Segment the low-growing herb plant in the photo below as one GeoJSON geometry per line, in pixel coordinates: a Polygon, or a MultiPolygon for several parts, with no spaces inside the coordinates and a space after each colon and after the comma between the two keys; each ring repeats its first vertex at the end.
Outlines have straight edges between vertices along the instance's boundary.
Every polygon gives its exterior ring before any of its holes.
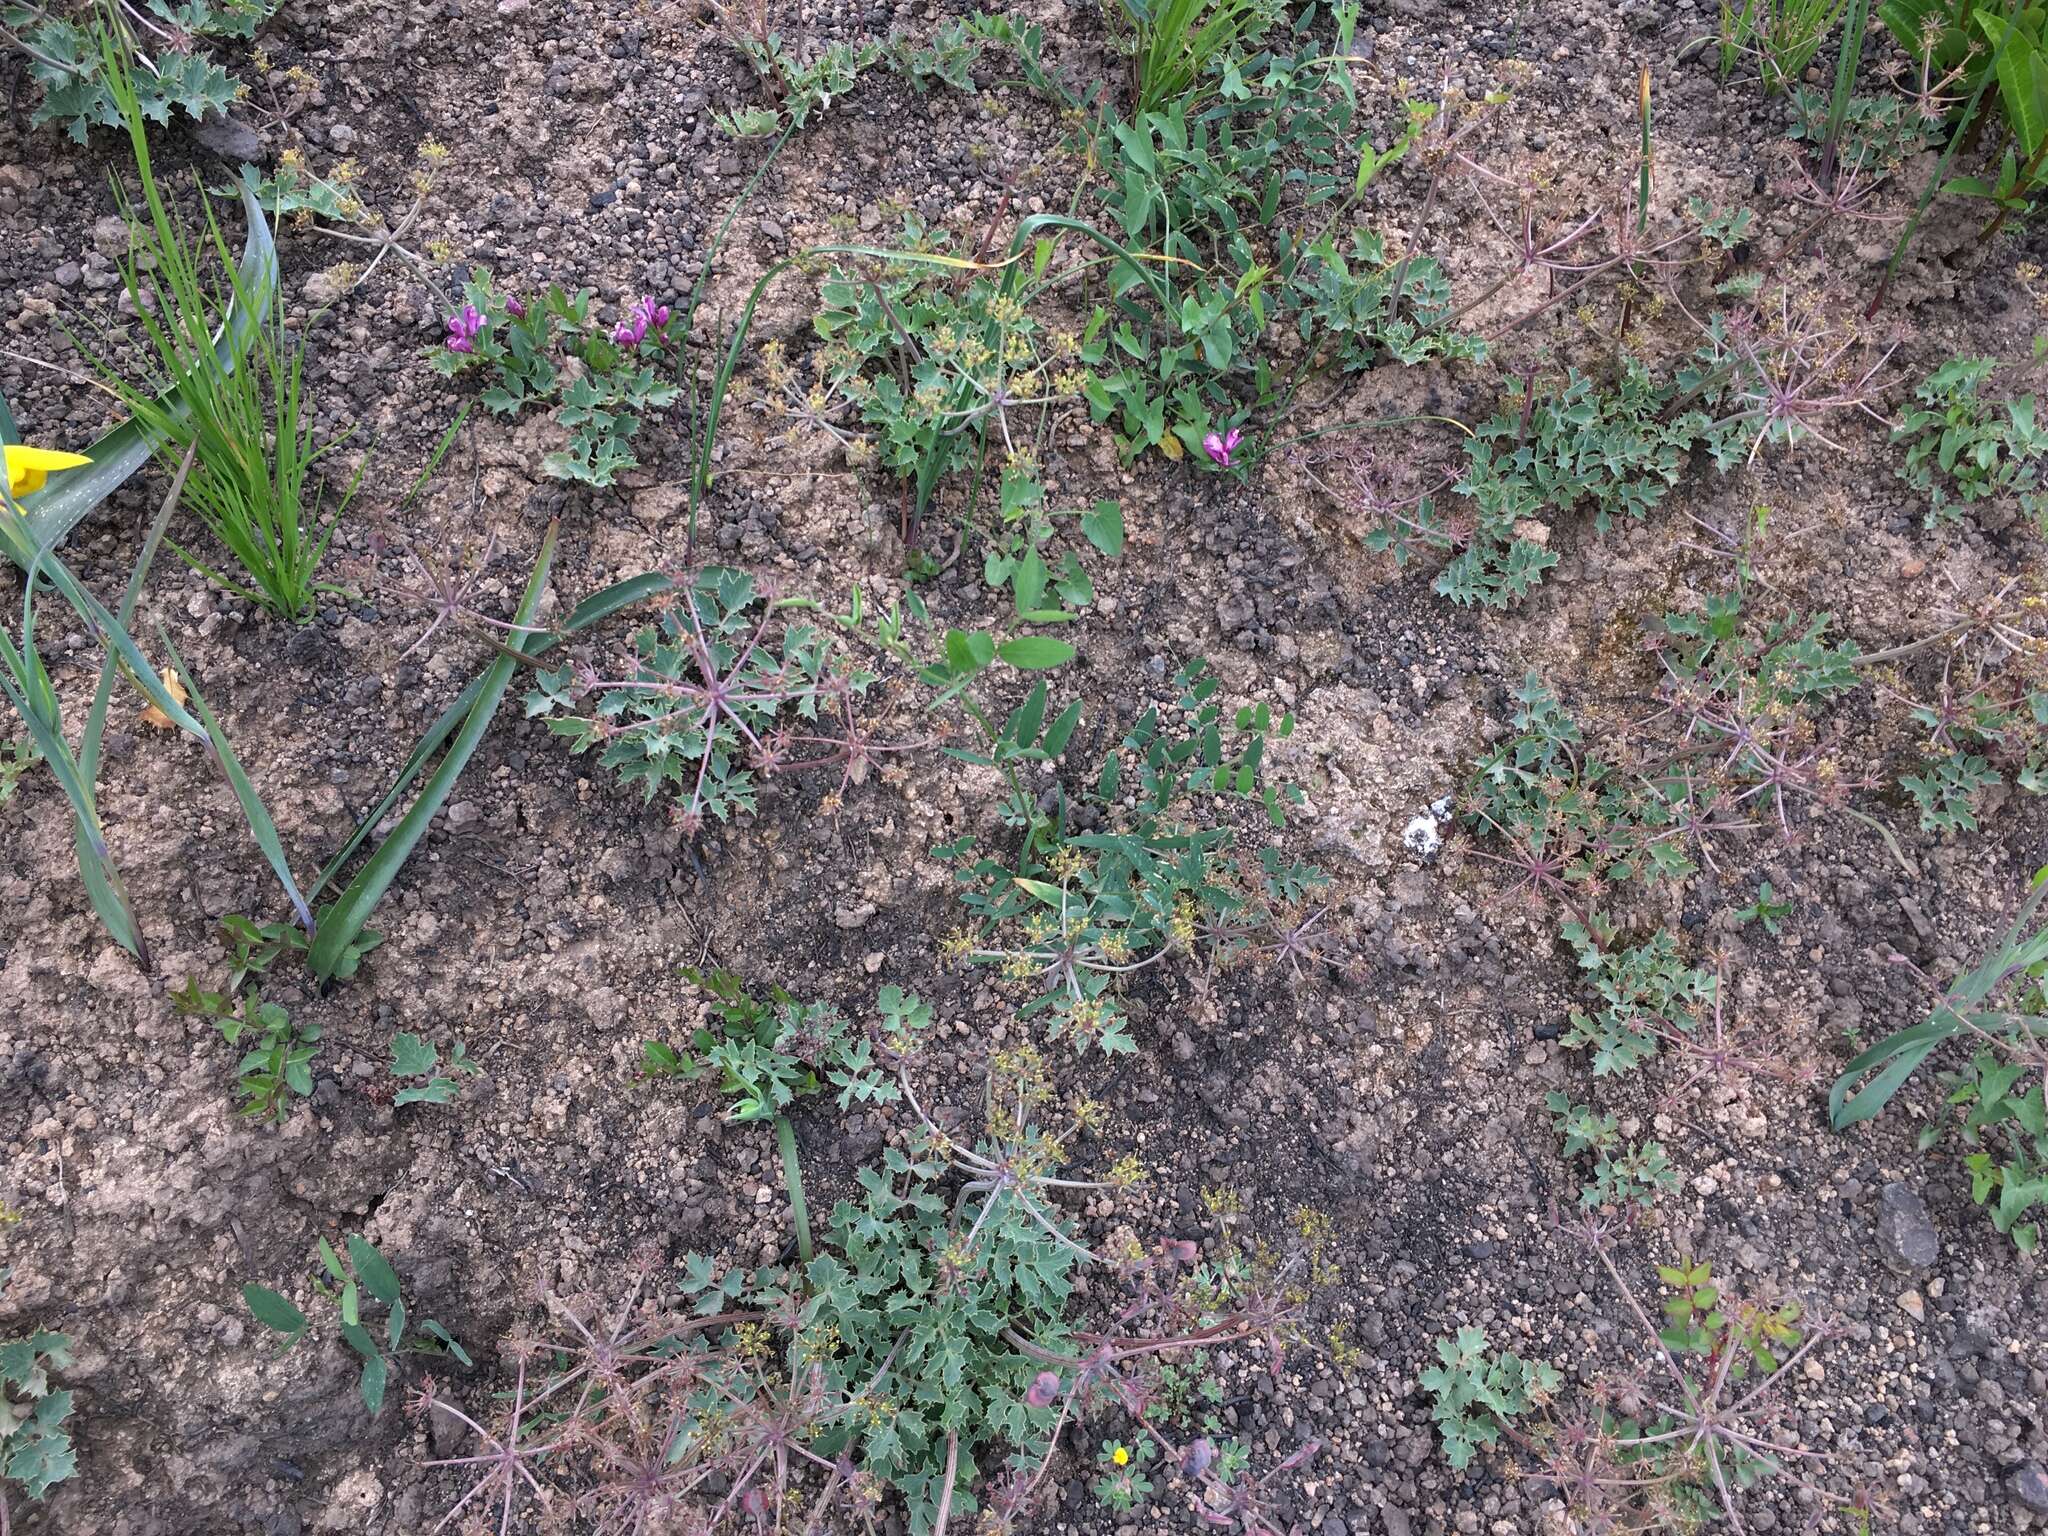
{"type": "Polygon", "coordinates": [[[737,137],[756,137],[774,133],[785,119],[791,128],[803,128],[812,112],[822,110],[851,89],[859,74],[884,57],[884,46],[874,41],[789,44],[768,22],[766,0],[722,0],[713,6],[731,43],[745,57],[773,98],[777,111],[749,108],[717,117],[720,126],[737,137]]]}
{"type": "MultiPolygon", "coordinates": [[[[2048,1112],[2039,1062],[2023,1056],[2016,1061],[2001,1050],[1988,1047],[1976,1051],[1959,1069],[1939,1074],[1940,1085],[1947,1090],[1942,1114],[1920,1134],[1920,1148],[1928,1151],[1948,1135],[1963,1143],[1973,1202],[1988,1208],[1995,1230],[2010,1236],[2019,1252],[2032,1253],[2039,1247],[2042,1210],[2048,1207],[2048,1112]]],[[[2037,987],[2032,1003],[2034,1022],[2048,1029],[2048,1012],[2037,987]]]]}
{"type": "MultiPolygon", "coordinates": [[[[1936,140],[1942,126],[1939,117],[1923,114],[1918,99],[1896,95],[1873,96],[1853,95],[1846,101],[1837,134],[1836,159],[1842,167],[1893,175],[1936,140]]],[[[1793,121],[1787,132],[1791,139],[1821,148],[1826,143],[1833,103],[1828,94],[1795,84],[1791,94],[1793,121]]]]}
{"type": "Polygon", "coordinates": [[[1434,1400],[1432,1415],[1438,1426],[1446,1458],[1457,1471],[1466,1468],[1481,1449],[1499,1443],[1503,1427],[1546,1404],[1562,1385],[1558,1370],[1547,1362],[1525,1360],[1509,1351],[1490,1352],[1483,1327],[1460,1327],[1455,1337],[1436,1342],[1439,1363],[1422,1371],[1419,1382],[1434,1400]]]}
{"type": "MultiPolygon", "coordinates": [[[[1256,1339],[1275,1351],[1295,1327],[1304,1262],[1297,1256],[1202,1263],[1197,1244],[1182,1239],[1102,1257],[1081,1246],[1056,1200],[1112,1186],[1057,1176],[1074,1138],[1100,1110],[1081,1103],[1062,1127],[1044,1065],[1027,1049],[996,1056],[976,1128],[943,1130],[925,1110],[901,1060],[891,1070],[913,1118],[909,1138],[857,1175],[857,1194],[838,1203],[817,1256],[798,1268],[737,1269],[693,1254],[674,1276],[650,1253],[628,1292],[607,1306],[589,1298],[550,1298],[546,1329],[511,1341],[516,1381],[503,1413],[476,1419],[426,1385],[411,1404],[421,1414],[448,1413],[477,1434],[475,1453],[430,1463],[461,1472],[460,1490],[441,1527],[476,1512],[502,1531],[523,1530],[550,1489],[600,1523],[629,1528],[660,1518],[715,1530],[744,1521],[790,1530],[880,1518],[887,1498],[902,1500],[912,1532],[930,1536],[972,1516],[1004,1536],[1030,1529],[1068,1427],[1121,1415],[1126,1456],[1111,1468],[1144,1464],[1143,1443],[1195,1488],[1201,1518],[1259,1536],[1280,1532],[1271,1486],[1314,1453],[1313,1443],[1258,1475],[1242,1445],[1171,1439],[1152,1407],[1166,1365],[1256,1339]],[[1109,1328],[1092,1328],[1068,1310],[1083,1267],[1122,1292],[1109,1328]]],[[[1104,1497],[1136,1505],[1154,1489],[1118,1480],[1104,1497]]]]}
{"type": "Polygon", "coordinates": [[[1529,552],[1521,524],[1544,514],[1561,514],[1590,501],[1596,530],[1606,532],[1618,517],[1641,518],[1676,480],[1687,450],[1707,424],[1704,415],[1691,411],[1666,420],[1667,393],[1656,388],[1643,364],[1630,359],[1616,391],[1598,390],[1592,380],[1572,370],[1561,388],[1550,393],[1526,379],[1510,391],[1504,412],[1476,429],[1466,476],[1456,489],[1472,501],[1479,522],[1462,551],[1438,579],[1437,591],[1457,603],[1500,607],[1523,593],[1556,557],[1540,560],[1529,552]]]}
{"type": "Polygon", "coordinates": [[[175,1010],[182,1015],[207,1018],[216,1023],[228,1045],[246,1047],[236,1066],[236,1091],[241,1115],[255,1119],[281,1123],[290,1113],[293,1097],[309,1097],[313,1087],[313,1061],[318,1052],[322,1031],[318,1023],[293,1020],[283,1005],[262,1000],[254,985],[239,996],[201,991],[189,978],[185,989],[172,997],[175,1010]]]}
{"type": "Polygon", "coordinates": [[[904,251],[875,277],[862,278],[846,267],[828,270],[814,327],[825,344],[812,360],[809,384],[774,342],[761,351],[766,407],[836,439],[853,465],[872,463],[913,484],[920,514],[943,479],[992,455],[1013,474],[1030,475],[1056,406],[1077,399],[1085,377],[1076,361],[1082,342],[1070,332],[1047,333],[1001,278],[975,277],[960,291],[948,286],[944,243],[908,217],[900,239],[904,251]]]}
{"type": "MultiPolygon", "coordinates": [[[[122,47],[137,54],[136,89],[140,111],[154,123],[168,124],[174,111],[194,120],[225,114],[247,91],[215,58],[214,52],[229,43],[248,40],[277,11],[282,0],[135,0],[140,7],[107,5],[94,12],[100,24],[114,28],[122,47]]],[[[23,57],[42,94],[30,117],[32,124],[60,123],[74,141],[84,144],[92,127],[121,128],[124,113],[100,51],[92,23],[76,20],[59,0],[11,0],[0,7],[0,42],[23,57]]]]}
{"type": "Polygon", "coordinates": [[[1801,1500],[1842,1517],[1852,1529],[1869,1530],[1869,1500],[1827,1488],[1825,1453],[1800,1443],[1784,1398],[1806,1360],[1833,1334],[1793,1301],[1758,1303],[1732,1297],[1715,1279],[1710,1263],[1688,1259],[1657,1269],[1666,1294],[1658,1321],[1614,1262],[1607,1220],[1589,1210],[1568,1228],[1597,1258],[1655,1358],[1647,1376],[1604,1376],[1567,1405],[1550,1402],[1563,1383],[1555,1368],[1486,1352],[1484,1331],[1472,1327],[1437,1345],[1443,1364],[1424,1373],[1423,1384],[1437,1399],[1436,1412],[1448,1459],[1462,1470],[1481,1447],[1508,1441],[1535,1459],[1576,1528],[1606,1536],[1632,1532],[1697,1530],[1720,1522],[1744,1530],[1744,1495],[1767,1483],[1788,1485],[1801,1500]]]}
{"type": "Polygon", "coordinates": [[[1633,1143],[1623,1137],[1616,1116],[1598,1114],[1588,1105],[1574,1104],[1566,1094],[1554,1091],[1546,1094],[1546,1104],[1563,1144],[1563,1156],[1569,1161],[1589,1155],[1593,1158],[1592,1178],[1581,1188],[1580,1205],[1593,1209],[1650,1209],[1658,1196],[1678,1187],[1678,1176],[1661,1144],[1654,1140],[1633,1143]]]}
{"type": "MultiPolygon", "coordinates": [[[[1701,442],[1721,469],[1754,462],[1765,447],[1794,448],[1810,442],[1846,452],[1832,436],[1832,417],[1860,417],[1889,428],[1874,402],[1890,388],[1892,380],[1884,371],[1896,344],[1878,348],[1859,319],[1817,293],[1780,284],[1770,289],[1738,279],[1721,286],[1730,302],[1708,316],[1697,351],[1678,371],[1679,401],[1696,401],[1713,414],[1701,442]]],[[[1839,206],[1841,188],[1818,203],[1816,216],[1786,248],[1800,244],[1833,218],[1858,218],[1856,209],[1839,206]]]]}
{"type": "Polygon", "coordinates": [[[1058,519],[1072,517],[1086,541],[1099,553],[1114,559],[1122,554],[1126,530],[1116,501],[1099,499],[1090,510],[1046,510],[1042,485],[1031,476],[1009,471],[1002,479],[999,523],[986,532],[982,576],[989,587],[1009,591],[1018,620],[1027,623],[1069,622],[1095,598],[1094,585],[1074,548],[1054,549],[1058,519]]]}
{"type": "Polygon", "coordinates": [[[1938,603],[1933,611],[1942,627],[1872,658],[1898,666],[1918,652],[1934,652],[1939,668],[1925,667],[1925,682],[1911,681],[1902,670],[1878,670],[1879,692],[1905,705],[1912,722],[1925,732],[1919,772],[1902,775],[1900,783],[1917,806],[1924,830],[1947,833],[1977,829],[1983,796],[2008,781],[2029,794],[2048,793],[2048,688],[2042,687],[2033,661],[2041,645],[2044,605],[2017,580],[2009,580],[1975,598],[1938,603]]]}
{"type": "Polygon", "coordinates": [[[1554,905],[1582,923],[1600,908],[1605,882],[1684,876],[1692,870],[1680,837],[1662,813],[1663,804],[1585,739],[1573,717],[1533,670],[1516,693],[1511,735],[1477,762],[1459,806],[1466,825],[1499,838],[1505,851],[1474,850],[1481,861],[1498,864],[1516,876],[1504,894],[1543,907],[1554,905]]]}
{"type": "Polygon", "coordinates": [[[605,489],[639,463],[633,446],[647,416],[677,402],[681,387],[661,374],[668,363],[670,307],[645,296],[608,328],[593,320],[590,289],[572,295],[556,284],[528,301],[501,289],[486,269],[476,268],[463,287],[463,305],[449,317],[443,342],[427,354],[434,370],[451,378],[479,374],[487,380],[478,398],[491,413],[511,418],[534,403],[552,406],[556,422],[570,435],[566,446],[543,455],[540,468],[549,477],[605,489]]]}
{"type": "Polygon", "coordinates": [[[456,1041],[444,1062],[437,1047],[418,1035],[403,1031],[395,1033],[390,1044],[392,1077],[406,1085],[396,1088],[391,1101],[395,1108],[415,1103],[446,1105],[455,1102],[461,1091],[463,1077],[480,1075],[483,1069],[470,1059],[463,1044],[456,1041]]]}
{"type": "Polygon", "coordinates": [[[1657,1052],[1659,1042],[1679,1032],[1690,1034],[1718,990],[1715,975],[1683,964],[1671,933],[1659,929],[1646,944],[1626,947],[1603,947],[1601,929],[1573,922],[1565,925],[1564,936],[1574,947],[1588,983],[1601,999],[1596,1012],[1573,1011],[1563,1045],[1591,1050],[1591,1070],[1596,1077],[1630,1071],[1657,1052]]]}
{"type": "Polygon", "coordinates": [[[665,789],[675,796],[675,823],[693,837],[708,823],[755,810],[760,779],[807,769],[838,769],[838,795],[864,782],[890,756],[924,744],[882,741],[862,710],[877,673],[855,663],[831,633],[788,617],[775,589],[734,568],[703,568],[667,593],[655,624],[634,635],[632,665],[607,676],[590,663],[573,662],[539,675],[527,698],[528,716],[549,716],[549,728],[579,753],[602,747],[598,762],[641,790],[648,802],[665,789]]]}
{"type": "MultiPolygon", "coordinates": [[[[362,1236],[350,1233],[345,1241],[346,1264],[324,1236],[317,1241],[320,1269],[311,1276],[312,1291],[336,1307],[340,1336],[363,1361],[358,1390],[372,1415],[381,1410],[393,1361],[401,1352],[451,1356],[467,1367],[472,1363],[466,1351],[437,1321],[423,1320],[413,1332],[397,1274],[381,1253],[362,1236]],[[366,1322],[372,1303],[387,1309],[381,1344],[366,1322]]],[[[283,1294],[259,1285],[244,1285],[243,1300],[258,1323],[284,1337],[278,1354],[288,1353],[313,1327],[306,1315],[283,1294]]]]}
{"type": "Polygon", "coordinates": [[[711,1074],[732,1103],[727,1117],[737,1122],[772,1121],[802,1263],[809,1264],[815,1248],[794,1131],[784,1112],[799,1098],[834,1087],[841,1110],[857,1103],[895,1103],[903,1094],[888,1066],[911,1056],[932,1020],[930,1007],[893,984],[882,988],[877,998],[878,1022],[857,1031],[831,1003],[801,1003],[777,986],[766,1004],[750,994],[739,977],[722,969],[703,972],[685,966],[684,975],[710,995],[718,1027],[696,1029],[691,1040],[694,1056],[653,1040],[643,1045],[643,1072],[656,1079],[711,1074]]]}
{"type": "MultiPolygon", "coordinates": [[[[73,1394],[55,1385],[51,1375],[72,1365],[72,1338],[66,1334],[39,1329],[23,1337],[0,1341],[0,1528],[7,1527],[6,1485],[13,1484],[32,1502],[40,1502],[52,1486],[71,1477],[77,1469],[69,1422],[73,1407],[73,1394]]],[[[0,1271],[0,1285],[5,1283],[6,1271],[0,1271]]]]}
{"type": "MultiPolygon", "coordinates": [[[[1179,696],[1171,710],[1148,707],[1102,765],[1091,788],[1061,799],[1051,825],[1029,835],[1017,855],[976,854],[971,835],[936,850],[957,864],[962,900],[976,922],[946,939],[942,951],[958,963],[994,966],[1031,994],[1018,1016],[1043,1017],[1051,1038],[1116,1055],[1137,1049],[1118,999],[1126,979],[1183,952],[1220,960],[1243,956],[1314,961],[1327,938],[1306,908],[1321,874],[1264,849],[1255,870],[1233,855],[1234,830],[1199,813],[1236,797],[1263,797],[1272,824],[1283,825],[1281,788],[1259,782],[1267,738],[1290,735],[1294,721],[1263,704],[1241,708],[1229,717],[1215,697],[1219,683],[1198,660],[1172,679],[1179,696]]],[[[1036,743],[1047,704],[1042,687],[1025,700],[1015,739],[1036,743]]],[[[1078,704],[1061,714],[1045,733],[1045,753],[1057,758],[1078,719],[1078,704]]]]}
{"type": "MultiPolygon", "coordinates": [[[[260,924],[238,913],[222,920],[222,935],[230,950],[232,970],[221,991],[204,991],[193,977],[170,996],[177,1014],[214,1021],[229,1046],[248,1045],[235,1068],[242,1115],[275,1123],[289,1116],[293,1098],[310,1096],[313,1084],[312,1065],[318,1053],[322,1030],[317,1023],[293,1020],[283,1005],[262,1000],[255,978],[264,976],[282,955],[306,955],[312,945],[303,930],[286,923],[260,924]]],[[[335,975],[338,980],[354,977],[362,956],[380,944],[383,935],[365,930],[347,947],[335,975]]]]}
{"type": "Polygon", "coordinates": [[[1811,815],[1844,808],[1851,792],[1875,781],[1851,772],[1853,758],[1819,722],[1820,707],[1858,687],[1859,648],[1851,641],[1831,641],[1832,616],[1789,613],[1765,621],[1745,610],[1746,592],[1740,581],[1733,590],[1703,598],[1699,611],[1665,615],[1660,655],[1666,674],[1659,691],[1664,708],[1643,723],[1649,790],[1660,808],[1654,817],[1675,829],[1703,862],[1714,868],[1713,842],[1726,832],[1761,824],[1790,842],[1811,815]]]}
{"type": "Polygon", "coordinates": [[[2003,420],[1978,392],[1998,366],[1993,358],[1956,358],[1927,377],[1915,390],[1921,407],[1908,413],[1893,436],[1906,445],[1906,460],[1899,477],[1931,499],[1925,522],[1928,527],[1959,521],[1967,504],[2011,494],[2028,515],[2042,521],[2048,514],[2040,489],[2040,472],[2036,462],[2048,448],[2048,434],[2037,427],[2035,398],[2031,393],[2006,399],[2000,408],[2003,420]]]}

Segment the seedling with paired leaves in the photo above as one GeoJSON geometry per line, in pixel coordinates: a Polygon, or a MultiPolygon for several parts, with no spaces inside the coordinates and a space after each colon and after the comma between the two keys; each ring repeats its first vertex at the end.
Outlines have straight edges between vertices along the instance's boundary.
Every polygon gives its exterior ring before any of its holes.
{"type": "MultiPolygon", "coordinates": [[[[397,1274],[380,1252],[361,1235],[349,1234],[345,1242],[346,1264],[324,1236],[317,1241],[320,1269],[311,1280],[313,1291],[336,1307],[341,1337],[363,1361],[358,1391],[371,1414],[381,1411],[393,1359],[405,1352],[452,1356],[466,1367],[473,1363],[465,1350],[439,1323],[426,1319],[412,1333],[397,1274]],[[387,1308],[381,1344],[367,1322],[372,1304],[387,1308]]],[[[292,1350],[313,1326],[305,1314],[284,1295],[258,1284],[244,1285],[243,1300],[258,1323],[284,1336],[279,1356],[292,1350]]]]}
{"type": "Polygon", "coordinates": [[[392,1099],[393,1107],[402,1107],[415,1103],[446,1105],[454,1102],[461,1093],[463,1077],[481,1075],[483,1069],[470,1059],[462,1042],[454,1043],[444,1063],[436,1046],[413,1033],[400,1031],[391,1040],[391,1073],[394,1078],[406,1081],[408,1085],[398,1089],[392,1099]]]}
{"type": "Polygon", "coordinates": [[[1773,937],[1780,935],[1783,921],[1793,910],[1790,900],[1779,900],[1771,880],[1760,881],[1754,900],[1746,906],[1736,910],[1733,915],[1738,923],[1761,922],[1767,933],[1773,937]]]}

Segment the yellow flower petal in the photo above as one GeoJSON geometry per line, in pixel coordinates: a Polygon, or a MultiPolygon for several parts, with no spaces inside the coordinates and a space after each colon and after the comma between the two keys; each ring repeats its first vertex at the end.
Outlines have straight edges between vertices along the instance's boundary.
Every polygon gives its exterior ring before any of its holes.
{"type": "Polygon", "coordinates": [[[41,489],[49,473],[85,466],[92,462],[87,456],[67,452],[38,448],[22,444],[7,444],[2,450],[7,470],[9,495],[15,498],[41,489]]]}

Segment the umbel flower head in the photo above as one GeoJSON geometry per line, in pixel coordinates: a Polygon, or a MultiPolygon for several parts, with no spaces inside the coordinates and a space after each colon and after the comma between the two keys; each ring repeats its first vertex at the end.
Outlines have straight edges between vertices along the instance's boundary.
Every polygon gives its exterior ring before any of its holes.
{"type": "Polygon", "coordinates": [[[38,491],[43,487],[49,474],[90,464],[91,460],[86,456],[61,451],[37,448],[22,444],[7,444],[4,448],[9,498],[16,498],[38,491]]]}

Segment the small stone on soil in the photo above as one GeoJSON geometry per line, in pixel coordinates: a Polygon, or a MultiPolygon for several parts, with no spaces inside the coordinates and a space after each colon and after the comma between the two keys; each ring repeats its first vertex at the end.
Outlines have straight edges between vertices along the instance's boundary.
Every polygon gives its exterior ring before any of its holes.
{"type": "Polygon", "coordinates": [[[1924,1202],[1914,1190],[1901,1182],[1885,1184],[1881,1192],[1876,1234],[1880,1255],[1889,1267],[1902,1274],[1924,1271],[1934,1266],[1940,1251],[1940,1239],[1924,1202]]]}

